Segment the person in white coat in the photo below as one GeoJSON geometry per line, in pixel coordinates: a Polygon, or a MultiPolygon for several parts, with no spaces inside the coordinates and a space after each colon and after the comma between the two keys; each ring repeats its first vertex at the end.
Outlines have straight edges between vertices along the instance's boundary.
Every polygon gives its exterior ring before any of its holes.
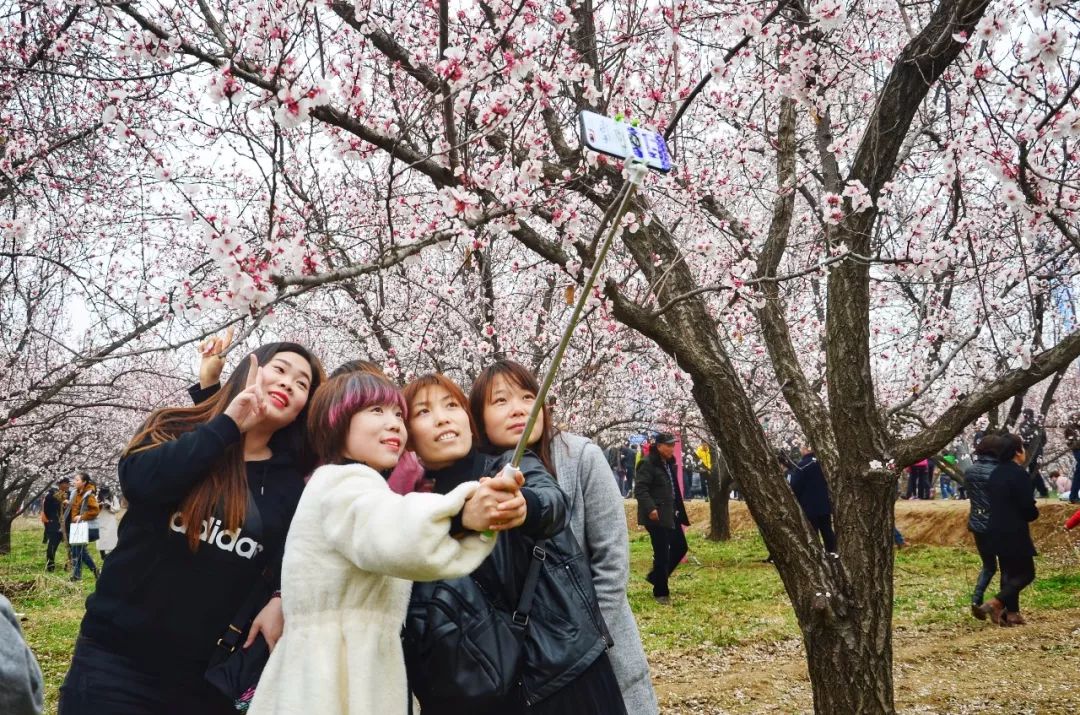
{"type": "Polygon", "coordinates": [[[447,494],[424,493],[394,494],[385,481],[406,446],[405,403],[398,388],[383,377],[357,373],[331,378],[312,400],[309,419],[310,439],[321,463],[304,490],[288,534],[282,569],[282,605],[286,624],[258,684],[249,712],[255,715],[297,715],[315,713],[342,715],[404,715],[408,709],[408,691],[400,635],[413,581],[461,577],[473,571],[491,553],[496,540],[475,533],[454,538],[450,533],[451,520],[457,515],[471,532],[514,527],[524,520],[525,500],[517,493],[517,508],[490,509],[490,492],[518,490],[518,480],[508,477],[462,484],[447,494]]]}

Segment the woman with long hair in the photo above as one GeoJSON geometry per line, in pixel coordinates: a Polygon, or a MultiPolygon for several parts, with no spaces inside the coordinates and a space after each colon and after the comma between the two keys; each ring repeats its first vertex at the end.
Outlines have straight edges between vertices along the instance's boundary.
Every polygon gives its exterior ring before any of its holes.
{"type": "MultiPolygon", "coordinates": [[[[271,589],[278,583],[286,534],[311,464],[305,427],[308,399],[324,377],[320,363],[305,347],[292,343],[272,343],[258,348],[241,363],[221,390],[198,405],[155,410],[129,443],[119,462],[119,481],[130,506],[119,529],[118,543],[103,569],[94,594],[90,596],[71,665],[60,694],[60,715],[215,714],[233,713],[233,703],[202,678],[218,642],[238,610],[264,580],[271,589]]],[[[282,629],[281,599],[272,597],[251,624],[248,645],[261,633],[272,648],[282,629]]]]}
{"type": "Polygon", "coordinates": [[[1024,466],[1026,455],[1022,440],[1016,434],[1004,433],[1000,436],[999,459],[1000,463],[991,474],[988,485],[990,513],[988,533],[991,548],[997,557],[1001,572],[1000,589],[997,595],[979,608],[997,625],[1022,625],[1026,622],[1020,612],[1019,596],[1021,591],[1035,579],[1034,557],[1036,552],[1030,533],[1029,523],[1037,518],[1039,513],[1032,492],[1030,476],[1024,466]]]}
{"type": "Polygon", "coordinates": [[[413,582],[465,576],[490,554],[494,544],[475,532],[490,528],[490,520],[473,521],[471,509],[486,490],[474,480],[459,485],[445,494],[412,493],[402,496],[391,491],[386,480],[406,447],[405,402],[399,389],[383,376],[367,371],[345,371],[328,381],[313,399],[308,427],[320,466],[311,477],[292,521],[283,563],[282,596],[286,628],[260,679],[250,710],[253,715],[312,713],[343,715],[405,715],[409,705],[400,635],[413,582]],[[455,518],[477,531],[455,538],[453,523],[455,518]]]}
{"type": "MultiPolygon", "coordinates": [[[[658,713],[658,706],[638,628],[627,599],[629,571],[629,549],[623,498],[601,449],[587,438],[554,429],[550,410],[545,408],[529,442],[531,448],[548,460],[559,484],[570,500],[570,528],[579,541],[588,560],[593,584],[602,614],[615,644],[607,652],[628,712],[644,714],[658,713]]],[[[496,453],[515,448],[540,387],[537,377],[524,366],[512,360],[502,360],[485,367],[470,390],[470,411],[477,428],[482,449],[496,453]]]]}
{"type": "MultiPolygon", "coordinates": [[[[611,641],[598,606],[588,567],[579,545],[566,527],[569,523],[568,498],[551,476],[549,454],[541,447],[538,455],[527,452],[519,467],[525,478],[519,489],[524,518],[516,523],[504,516],[494,552],[472,576],[490,600],[512,611],[518,603],[532,561],[543,557],[524,637],[524,655],[518,686],[498,703],[485,702],[481,707],[463,697],[419,697],[424,715],[447,715],[466,711],[482,715],[493,714],[623,715],[627,711],[605,652],[611,641]]],[[[486,456],[474,447],[477,433],[464,391],[444,374],[429,374],[410,382],[404,390],[409,410],[410,442],[438,493],[445,493],[464,481],[499,473],[511,455],[486,456]]],[[[406,642],[421,642],[438,634],[428,632],[427,615],[411,608],[405,632],[406,642]]],[[[418,697],[427,691],[421,682],[429,673],[414,668],[409,675],[418,697]]],[[[438,585],[417,584],[412,595],[416,603],[438,585]]],[[[496,513],[513,512],[516,499],[510,494],[506,502],[492,506],[496,513]]],[[[439,662],[431,667],[454,669],[454,662],[439,662]]]]}

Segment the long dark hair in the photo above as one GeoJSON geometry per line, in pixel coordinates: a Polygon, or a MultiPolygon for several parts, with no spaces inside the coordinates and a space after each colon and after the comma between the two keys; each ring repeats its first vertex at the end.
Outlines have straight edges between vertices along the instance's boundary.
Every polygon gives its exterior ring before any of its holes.
{"type": "MultiPolygon", "coordinates": [[[[180,509],[188,543],[193,552],[198,549],[200,531],[197,525],[210,518],[219,507],[227,530],[237,530],[244,521],[248,495],[247,475],[242,440],[228,447],[223,456],[206,477],[185,496],[180,509]]],[[[212,397],[194,406],[162,408],[153,412],[127,446],[124,456],[155,448],[199,427],[224,412],[235,397],[245,389],[251,362],[245,356],[222,388],[212,397]]],[[[308,472],[314,461],[308,444],[306,427],[308,410],[312,397],[323,380],[324,373],[320,362],[310,351],[296,343],[278,342],[264,345],[253,351],[260,365],[267,365],[276,354],[284,352],[296,353],[305,358],[311,367],[312,376],[308,401],[293,422],[275,432],[270,441],[270,447],[274,454],[288,453],[302,472],[308,472]]]]}
{"type": "MultiPolygon", "coordinates": [[[[484,368],[473,384],[469,396],[469,406],[477,432],[480,451],[496,453],[506,450],[490,443],[483,418],[484,407],[490,396],[495,379],[500,376],[516,387],[538,395],[540,387],[538,380],[529,369],[517,362],[510,360],[500,360],[484,368]]],[[[554,426],[550,405],[545,405],[543,412],[543,429],[538,445],[530,446],[553,477],[556,475],[552,453],[552,442],[557,433],[554,426]]]]}

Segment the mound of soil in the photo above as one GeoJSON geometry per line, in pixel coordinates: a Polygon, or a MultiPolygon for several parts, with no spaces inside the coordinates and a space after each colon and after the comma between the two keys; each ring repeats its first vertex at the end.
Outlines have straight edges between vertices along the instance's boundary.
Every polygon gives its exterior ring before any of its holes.
{"type": "MultiPolygon", "coordinates": [[[[967,527],[969,504],[966,500],[901,501],[896,502],[896,525],[908,543],[942,546],[974,547],[974,541],[967,527]]],[[[1032,538],[1040,552],[1069,548],[1075,539],[1063,530],[1064,523],[1075,511],[1077,506],[1051,499],[1037,499],[1041,517],[1031,524],[1032,538]]],[[[692,500],[685,503],[693,531],[707,532],[709,523],[709,504],[701,500],[692,500]]],[[[732,532],[757,528],[744,502],[731,500],[729,513],[732,532]]],[[[636,500],[630,499],[625,504],[628,525],[631,530],[638,529],[636,500]]]]}

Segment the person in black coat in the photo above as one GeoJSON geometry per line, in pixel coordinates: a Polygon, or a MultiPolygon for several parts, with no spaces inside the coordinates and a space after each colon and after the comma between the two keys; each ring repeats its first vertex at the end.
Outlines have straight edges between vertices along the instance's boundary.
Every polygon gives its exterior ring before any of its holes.
{"type": "Polygon", "coordinates": [[[44,541],[47,545],[46,564],[46,571],[55,571],[55,555],[58,548],[63,539],[63,514],[64,504],[71,481],[66,477],[62,477],[57,483],[57,488],[50,490],[42,500],[42,511],[44,527],[44,541]]]}
{"type": "Polygon", "coordinates": [[[688,551],[688,546],[681,526],[690,526],[678,484],[674,453],[675,437],[667,433],[659,433],[649,456],[639,464],[635,474],[635,496],[638,501],[638,523],[647,529],[653,548],[653,568],[645,578],[653,585],[653,597],[660,603],[670,603],[668,580],[688,551]]]}
{"type": "Polygon", "coordinates": [[[807,519],[816,531],[821,535],[826,551],[836,553],[836,538],[831,521],[832,508],[827,485],[820,465],[810,447],[805,445],[800,451],[802,458],[791,474],[790,486],[807,519]]]}
{"type": "Polygon", "coordinates": [[[983,605],[980,609],[998,625],[1021,625],[1025,622],[1020,613],[1019,594],[1035,577],[1034,557],[1036,552],[1030,533],[1029,523],[1038,517],[1038,510],[1032,495],[1030,478],[1023,465],[1026,456],[1021,438],[1012,434],[1002,434],[1001,439],[1000,464],[991,474],[988,485],[990,513],[988,535],[991,548],[997,556],[1001,571],[1001,585],[998,595],[983,605]]]}
{"type": "Polygon", "coordinates": [[[983,621],[988,614],[981,608],[984,602],[984,594],[990,582],[997,571],[997,557],[988,532],[990,527],[990,492],[989,487],[990,477],[1000,464],[998,456],[1002,447],[1002,438],[996,434],[983,437],[975,447],[974,463],[965,473],[970,506],[968,524],[968,529],[972,532],[982,565],[972,596],[971,613],[975,617],[983,621]]]}

